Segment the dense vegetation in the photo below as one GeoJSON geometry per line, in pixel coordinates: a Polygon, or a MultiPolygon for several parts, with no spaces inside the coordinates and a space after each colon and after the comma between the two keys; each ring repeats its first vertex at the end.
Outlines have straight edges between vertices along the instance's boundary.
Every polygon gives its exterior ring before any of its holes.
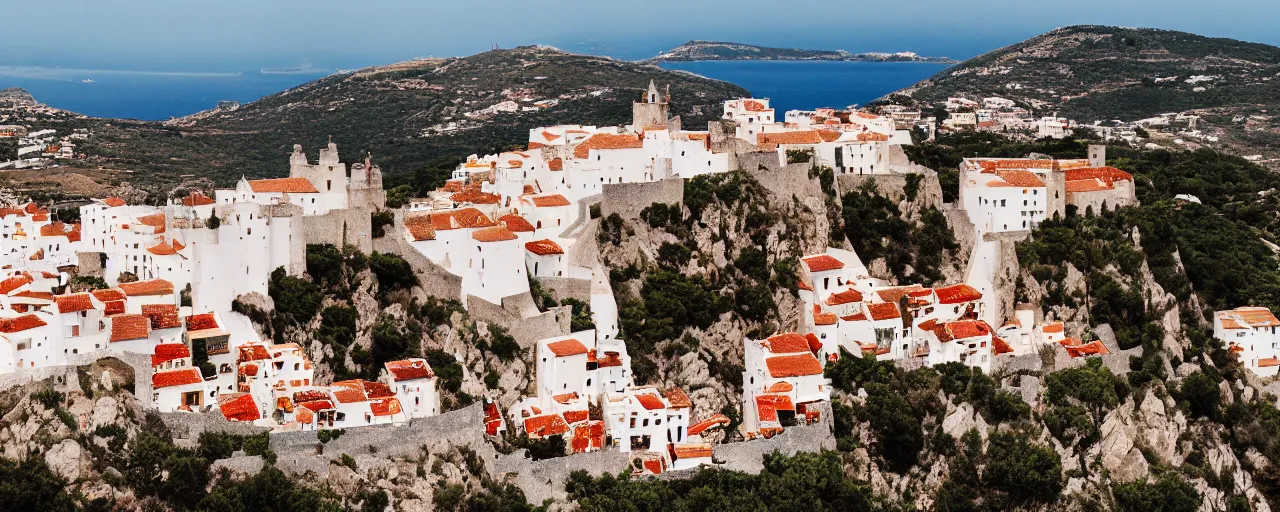
{"type": "Polygon", "coordinates": [[[955,252],[959,247],[944,214],[932,207],[923,210],[918,222],[907,220],[894,201],[878,193],[873,182],[868,181],[855,191],[846,192],[841,199],[841,223],[844,233],[858,255],[867,263],[884,257],[890,272],[902,283],[921,283],[929,286],[942,279],[943,254],[955,252]]]}

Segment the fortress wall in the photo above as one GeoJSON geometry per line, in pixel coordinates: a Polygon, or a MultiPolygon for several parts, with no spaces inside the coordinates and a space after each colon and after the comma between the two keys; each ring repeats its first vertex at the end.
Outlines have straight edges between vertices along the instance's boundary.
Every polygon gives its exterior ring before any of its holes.
{"type": "Polygon", "coordinates": [[[413,269],[419,280],[419,285],[428,296],[433,296],[443,299],[450,299],[461,300],[461,290],[462,278],[449,272],[432,261],[408,244],[400,234],[402,226],[398,220],[395,225],[387,227],[388,232],[386,237],[371,240],[372,251],[398,255],[407,261],[413,269]]]}
{"type": "Polygon", "coordinates": [[[361,208],[334,210],[320,216],[299,216],[293,218],[301,223],[301,233],[305,244],[330,244],[340,248],[350,244],[367,254],[373,252],[373,243],[371,218],[372,210],[361,208]]]}
{"type": "Polygon", "coordinates": [[[655,182],[639,183],[607,184],[603,186],[601,205],[601,217],[607,217],[616,213],[624,219],[638,219],[642,210],[654,203],[679,204],[683,202],[684,186],[684,180],[679,178],[671,178],[655,182]]]}

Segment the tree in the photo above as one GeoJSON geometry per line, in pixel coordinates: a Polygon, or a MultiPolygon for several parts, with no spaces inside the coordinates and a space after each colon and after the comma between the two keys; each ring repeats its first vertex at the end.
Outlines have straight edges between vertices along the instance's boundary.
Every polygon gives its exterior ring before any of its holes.
{"type": "Polygon", "coordinates": [[[1190,374],[1183,380],[1178,397],[1185,402],[1189,411],[1193,417],[1206,417],[1215,420],[1219,414],[1219,410],[1222,399],[1217,381],[1200,371],[1190,374]]]}
{"type": "Polygon", "coordinates": [[[1117,509],[1124,512],[1193,512],[1199,510],[1201,502],[1200,495],[1193,486],[1175,473],[1166,472],[1154,483],[1147,483],[1144,479],[1114,485],[1112,489],[1117,509]]]}
{"type": "Polygon", "coordinates": [[[1017,503],[1033,501],[1047,503],[1055,500],[1063,486],[1061,457],[1051,448],[1032,443],[1025,435],[1011,432],[995,432],[990,437],[986,456],[987,462],[982,479],[990,486],[1006,493],[1017,503]]]}

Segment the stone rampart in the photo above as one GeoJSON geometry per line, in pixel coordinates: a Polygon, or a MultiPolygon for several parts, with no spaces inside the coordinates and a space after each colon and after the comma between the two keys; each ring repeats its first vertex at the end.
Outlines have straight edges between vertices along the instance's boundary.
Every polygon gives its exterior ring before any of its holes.
{"type": "Polygon", "coordinates": [[[679,178],[669,178],[657,182],[610,184],[603,185],[602,197],[600,203],[602,217],[607,217],[616,213],[624,219],[638,219],[641,211],[654,203],[679,204],[683,202],[684,180],[679,178]]]}
{"type": "MultiPolygon", "coordinates": [[[[0,389],[5,389],[51,378],[69,388],[78,388],[77,367],[91,365],[99,360],[111,358],[118,360],[129,366],[134,375],[134,394],[142,407],[153,407],[153,391],[150,377],[153,372],[150,355],[112,352],[105,349],[87,353],[75,354],[66,354],[67,364],[37,368],[19,369],[13,372],[0,374],[0,389]]],[[[94,374],[94,378],[100,377],[94,374]]]]}
{"type": "MultiPolygon", "coordinates": [[[[568,334],[568,325],[557,316],[558,308],[542,312],[538,311],[529,292],[519,294],[504,298],[502,305],[496,305],[474,296],[467,296],[466,303],[468,314],[475,320],[505,326],[522,348],[530,349],[535,346],[538,340],[568,334]]],[[[569,319],[569,315],[563,315],[565,320],[569,319]]]]}
{"type": "Polygon", "coordinates": [[[338,247],[353,246],[366,253],[372,252],[373,248],[372,225],[371,220],[372,210],[361,208],[352,208],[340,210],[334,210],[322,215],[295,217],[295,221],[301,221],[301,233],[306,244],[330,244],[338,247]]]}

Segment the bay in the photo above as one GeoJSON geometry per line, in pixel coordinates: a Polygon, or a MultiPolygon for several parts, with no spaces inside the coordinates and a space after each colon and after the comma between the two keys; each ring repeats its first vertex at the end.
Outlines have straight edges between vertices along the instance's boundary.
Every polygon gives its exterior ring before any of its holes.
{"type": "Polygon", "coordinates": [[[771,99],[771,105],[779,114],[792,109],[811,109],[823,107],[841,108],[854,104],[862,105],[930,77],[946,68],[945,64],[885,62],[792,61],[706,61],[702,62],[662,62],[662,68],[681,70],[739,85],[750,91],[754,97],[771,99]]]}

